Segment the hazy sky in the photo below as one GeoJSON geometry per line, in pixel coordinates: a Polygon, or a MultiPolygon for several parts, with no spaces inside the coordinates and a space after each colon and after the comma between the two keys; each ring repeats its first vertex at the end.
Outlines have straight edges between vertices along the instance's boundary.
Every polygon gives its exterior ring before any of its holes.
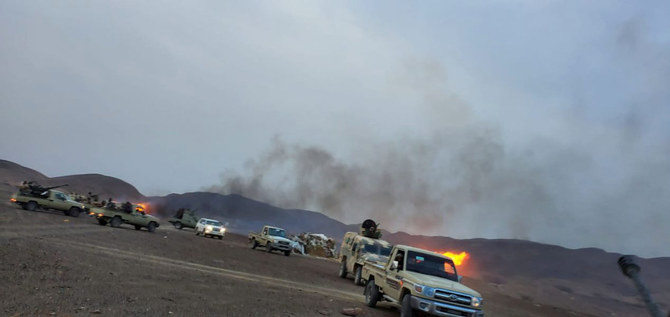
{"type": "Polygon", "coordinates": [[[208,189],[236,191],[284,206],[319,210],[346,222],[357,222],[353,208],[381,218],[392,229],[406,229],[404,215],[418,213],[440,219],[413,221],[410,231],[463,237],[510,237],[562,244],[571,247],[591,246],[646,255],[669,255],[670,221],[670,3],[666,1],[432,1],[412,2],[372,1],[10,1],[0,1],[0,156],[52,176],[86,173],[100,173],[125,179],[147,195],[208,189]],[[331,185],[319,188],[325,176],[339,179],[333,186],[349,188],[339,196],[322,195],[334,191],[331,185]],[[263,186],[250,188],[249,183],[259,171],[274,176],[260,180],[263,186]],[[317,173],[302,153],[320,158],[317,173]],[[278,149],[296,154],[281,156],[280,164],[271,162],[278,149]],[[409,190],[401,184],[408,179],[419,185],[409,190]],[[374,190],[392,182],[393,188],[374,190]]]}

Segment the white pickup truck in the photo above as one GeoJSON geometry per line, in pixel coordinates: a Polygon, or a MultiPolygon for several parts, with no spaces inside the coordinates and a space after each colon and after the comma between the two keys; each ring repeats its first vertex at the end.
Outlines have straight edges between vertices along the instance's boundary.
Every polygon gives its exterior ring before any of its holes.
{"type": "Polygon", "coordinates": [[[418,313],[431,316],[450,317],[484,317],[484,312],[482,308],[483,300],[479,293],[460,283],[461,279],[452,260],[446,256],[426,250],[403,245],[396,245],[393,249],[387,263],[383,264],[376,262],[365,262],[362,269],[362,276],[366,282],[365,297],[366,304],[370,307],[375,307],[378,301],[388,301],[401,306],[401,317],[411,317],[418,313]]]}
{"type": "Polygon", "coordinates": [[[290,256],[291,252],[291,240],[287,239],[285,230],[281,228],[269,226],[265,225],[260,233],[250,232],[248,236],[251,248],[254,249],[259,246],[264,247],[268,253],[274,250],[279,250],[283,252],[285,256],[290,256]]]}

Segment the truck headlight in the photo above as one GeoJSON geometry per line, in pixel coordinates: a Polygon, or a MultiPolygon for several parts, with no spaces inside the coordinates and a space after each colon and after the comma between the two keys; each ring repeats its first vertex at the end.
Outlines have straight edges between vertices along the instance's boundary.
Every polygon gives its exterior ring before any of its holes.
{"type": "Polygon", "coordinates": [[[483,299],[479,297],[472,297],[471,304],[474,307],[478,307],[482,305],[483,299]]]}
{"type": "Polygon", "coordinates": [[[435,290],[434,288],[418,284],[417,283],[414,287],[415,291],[429,297],[433,297],[435,290]]]}
{"type": "Polygon", "coordinates": [[[209,225],[205,227],[205,231],[207,232],[211,232],[213,228],[211,227],[213,226],[209,225]]]}
{"type": "Polygon", "coordinates": [[[221,232],[224,232],[225,234],[226,228],[221,228],[221,232]]]}

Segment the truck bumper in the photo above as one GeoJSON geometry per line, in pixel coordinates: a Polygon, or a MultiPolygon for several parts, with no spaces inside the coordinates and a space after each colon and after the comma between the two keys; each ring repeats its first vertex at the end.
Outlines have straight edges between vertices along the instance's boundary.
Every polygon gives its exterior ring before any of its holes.
{"type": "Polygon", "coordinates": [[[271,244],[271,248],[275,250],[279,250],[286,251],[291,250],[291,248],[290,244],[272,243],[271,244]]]}
{"type": "Polygon", "coordinates": [[[426,299],[414,296],[411,296],[411,304],[412,308],[422,311],[434,316],[447,317],[484,317],[484,312],[480,310],[459,306],[449,304],[426,299]]]}

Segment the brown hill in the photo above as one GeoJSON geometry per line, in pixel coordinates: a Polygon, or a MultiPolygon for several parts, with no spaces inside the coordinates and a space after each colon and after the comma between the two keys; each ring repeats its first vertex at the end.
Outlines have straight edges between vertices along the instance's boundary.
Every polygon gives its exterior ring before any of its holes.
{"type": "Polygon", "coordinates": [[[129,200],[132,201],[140,201],[145,198],[135,187],[128,183],[119,179],[99,174],[87,174],[63,176],[50,178],[34,170],[6,160],[0,160],[0,194],[6,196],[16,191],[19,184],[24,180],[33,181],[45,186],[53,186],[66,184],[70,185],[61,189],[66,192],[85,194],[89,192],[100,195],[100,199],[107,199],[111,197],[116,200],[121,201],[129,200]]]}

